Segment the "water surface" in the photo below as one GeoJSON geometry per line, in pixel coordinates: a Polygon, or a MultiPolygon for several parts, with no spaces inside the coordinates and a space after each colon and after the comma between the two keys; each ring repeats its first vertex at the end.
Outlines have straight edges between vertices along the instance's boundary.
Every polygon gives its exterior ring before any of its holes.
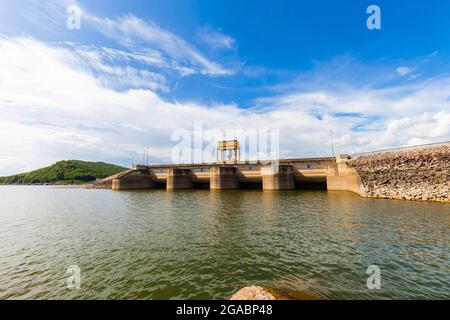
{"type": "Polygon", "coordinates": [[[378,298],[401,298],[450,299],[449,254],[450,208],[448,204],[369,199],[364,199],[350,193],[317,191],[265,192],[255,190],[223,191],[196,190],[169,192],[158,190],[134,192],[114,192],[107,190],[86,190],[81,188],[6,186],[0,188],[0,299],[225,299],[241,287],[253,284],[265,285],[290,293],[312,292],[325,298],[378,298]],[[379,265],[382,273],[382,289],[369,291],[366,286],[366,270],[369,265],[379,265]],[[66,288],[67,268],[77,264],[81,270],[81,290],[71,290],[66,288]]]}

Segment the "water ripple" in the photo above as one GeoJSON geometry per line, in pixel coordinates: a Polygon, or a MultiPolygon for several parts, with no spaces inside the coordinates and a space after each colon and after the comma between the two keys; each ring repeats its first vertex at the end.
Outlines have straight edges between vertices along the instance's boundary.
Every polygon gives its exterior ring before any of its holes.
{"type": "Polygon", "coordinates": [[[64,188],[24,187],[0,187],[0,204],[0,299],[226,299],[239,288],[251,284],[267,285],[294,295],[309,291],[325,298],[370,299],[406,298],[449,299],[449,256],[448,245],[450,225],[449,206],[444,204],[365,199],[346,193],[296,191],[292,192],[230,191],[223,192],[193,191],[167,192],[163,191],[117,192],[64,188]],[[366,288],[366,268],[374,263],[382,269],[382,289],[373,291],[366,288]],[[71,264],[81,267],[82,282],[80,291],[66,289],[67,269],[71,264]]]}

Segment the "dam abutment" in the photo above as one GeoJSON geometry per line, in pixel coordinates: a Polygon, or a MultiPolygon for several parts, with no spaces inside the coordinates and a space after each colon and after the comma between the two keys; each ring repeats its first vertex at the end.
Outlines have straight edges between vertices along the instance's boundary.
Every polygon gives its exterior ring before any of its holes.
{"type": "Polygon", "coordinates": [[[157,185],[152,177],[151,170],[129,170],[115,176],[112,180],[112,190],[118,191],[122,190],[143,189],[149,189],[157,187],[157,185]]]}
{"type": "Polygon", "coordinates": [[[327,190],[334,191],[350,191],[359,195],[365,198],[367,195],[362,181],[356,170],[349,164],[350,157],[347,155],[338,155],[336,159],[335,163],[330,165],[327,170],[327,190]]]}

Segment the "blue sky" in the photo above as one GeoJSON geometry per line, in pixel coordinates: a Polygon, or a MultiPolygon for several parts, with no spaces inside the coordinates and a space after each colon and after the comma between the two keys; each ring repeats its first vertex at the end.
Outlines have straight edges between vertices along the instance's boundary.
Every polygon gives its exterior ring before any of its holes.
{"type": "Polygon", "coordinates": [[[182,0],[160,1],[61,1],[5,0],[0,7],[0,89],[0,108],[4,133],[0,145],[5,152],[0,158],[0,175],[33,168],[61,159],[77,158],[125,164],[133,153],[151,145],[151,162],[170,161],[170,153],[175,143],[171,138],[173,131],[180,128],[192,129],[195,121],[202,121],[205,127],[222,129],[275,128],[280,129],[280,148],[283,156],[329,155],[329,130],[334,129],[337,152],[354,152],[382,148],[450,140],[449,102],[450,4],[446,1],[375,1],[192,1],[182,0]],[[368,30],[366,7],[376,3],[381,9],[381,30],[368,30]],[[76,5],[82,9],[80,30],[69,30],[66,26],[68,5],[76,5]],[[18,153],[28,155],[17,160],[18,153]]]}

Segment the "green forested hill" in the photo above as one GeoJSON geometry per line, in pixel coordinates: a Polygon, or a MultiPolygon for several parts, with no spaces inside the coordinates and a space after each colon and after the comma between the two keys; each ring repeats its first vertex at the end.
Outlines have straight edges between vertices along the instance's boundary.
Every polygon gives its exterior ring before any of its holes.
{"type": "Polygon", "coordinates": [[[0,184],[32,184],[55,183],[59,183],[63,184],[68,183],[80,183],[92,181],[98,178],[104,178],[126,170],[126,168],[120,166],[99,162],[88,162],[77,160],[69,160],[67,161],[60,161],[48,167],[42,168],[31,172],[5,177],[0,177],[0,184]]]}

